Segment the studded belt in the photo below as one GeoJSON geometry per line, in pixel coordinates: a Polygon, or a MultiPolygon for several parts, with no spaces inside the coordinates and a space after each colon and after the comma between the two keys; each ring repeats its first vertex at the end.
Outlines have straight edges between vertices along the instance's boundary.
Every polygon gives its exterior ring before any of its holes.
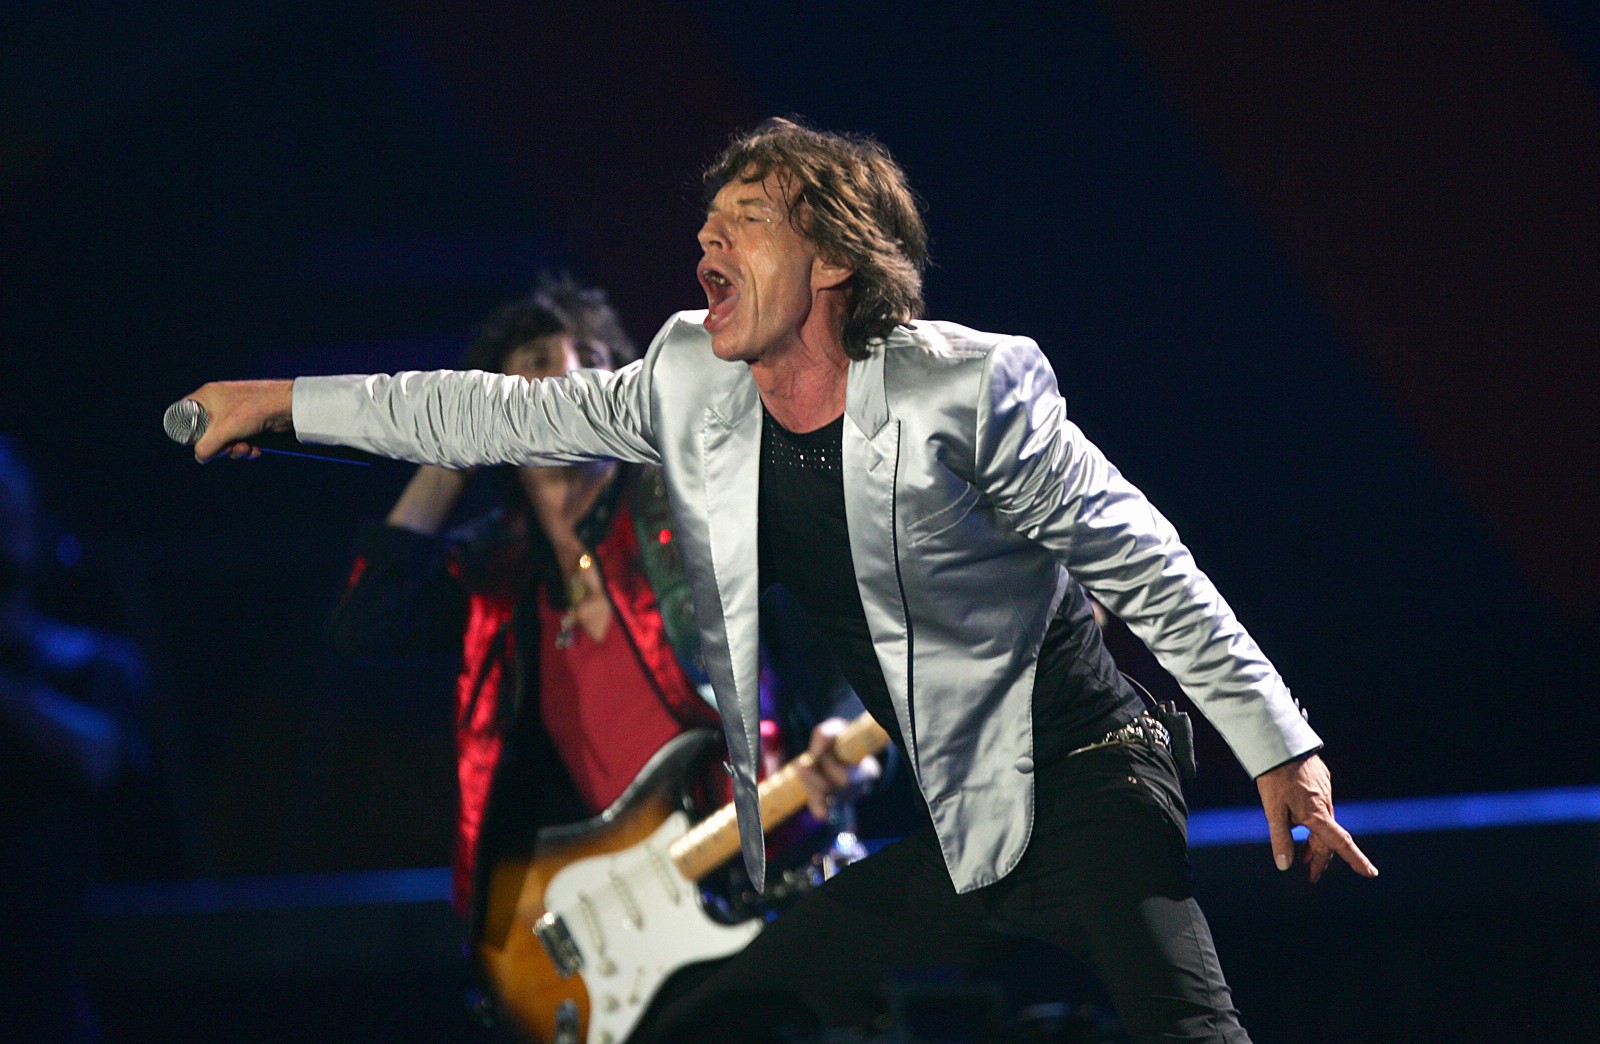
{"type": "Polygon", "coordinates": [[[1146,712],[1126,724],[1109,732],[1099,740],[1067,752],[1068,757],[1112,745],[1139,745],[1171,747],[1171,738],[1166,726],[1146,712]]]}

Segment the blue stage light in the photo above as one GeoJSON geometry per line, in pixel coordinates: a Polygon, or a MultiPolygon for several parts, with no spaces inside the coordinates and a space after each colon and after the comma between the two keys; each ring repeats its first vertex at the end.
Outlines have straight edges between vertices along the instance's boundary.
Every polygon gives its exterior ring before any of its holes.
{"type": "MultiPolygon", "coordinates": [[[[451,874],[446,867],[382,871],[102,885],[95,894],[98,913],[116,915],[253,910],[351,904],[448,902],[451,874]]],[[[1358,838],[1387,834],[1498,828],[1565,823],[1600,822],[1600,787],[1574,787],[1527,791],[1344,802],[1335,807],[1340,822],[1358,838]]],[[[1192,848],[1267,843],[1268,833],[1260,807],[1249,806],[1194,811],[1189,819],[1189,840],[1192,848]]],[[[874,850],[887,842],[875,839],[867,845],[874,850]]],[[[1295,828],[1296,840],[1304,840],[1304,828],[1295,828]]]]}
{"type": "MultiPolygon", "coordinates": [[[[1358,837],[1382,834],[1492,828],[1572,822],[1600,822],[1600,787],[1573,787],[1519,792],[1433,796],[1417,798],[1345,802],[1336,804],[1336,814],[1341,824],[1358,837]]],[[[1266,841],[1268,833],[1261,809],[1253,807],[1196,810],[1189,819],[1190,847],[1202,847],[1266,841]]]]}

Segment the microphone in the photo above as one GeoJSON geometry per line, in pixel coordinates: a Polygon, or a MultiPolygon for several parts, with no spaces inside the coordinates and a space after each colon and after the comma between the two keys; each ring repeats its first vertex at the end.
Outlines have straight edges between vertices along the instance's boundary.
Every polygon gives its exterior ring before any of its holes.
{"type": "MultiPolygon", "coordinates": [[[[308,459],[325,460],[362,466],[369,466],[373,458],[364,452],[344,447],[304,444],[289,433],[266,431],[250,437],[247,441],[264,453],[308,459]]],[[[192,447],[204,434],[209,424],[209,416],[204,406],[195,399],[182,399],[168,407],[164,415],[163,424],[166,435],[176,443],[192,447]]]]}

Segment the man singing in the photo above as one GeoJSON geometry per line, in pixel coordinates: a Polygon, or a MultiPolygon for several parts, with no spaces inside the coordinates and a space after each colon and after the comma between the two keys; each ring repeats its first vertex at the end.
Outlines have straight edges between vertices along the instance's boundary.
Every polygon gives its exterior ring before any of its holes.
{"type": "Polygon", "coordinates": [[[1280,870],[1294,859],[1293,824],[1310,828],[1304,857],[1315,880],[1336,853],[1366,877],[1378,872],[1336,821],[1320,744],[1282,680],[1162,516],[1068,420],[1053,371],[1033,340],[919,319],[926,233],[902,170],[877,142],[773,120],[734,140],[709,169],[699,277],[709,308],[672,316],[641,360],[612,373],[584,371],[542,382],[472,371],[209,384],[193,394],[212,417],[196,457],[252,456],[257,432],[291,429],[305,442],[339,443],[406,460],[456,467],[620,459],[663,467],[728,744],[747,869],[761,881],[765,856],[755,799],[758,734],[757,601],[764,586],[783,583],[823,630],[850,683],[899,745],[927,806],[928,826],[848,869],[797,905],[738,958],[666,1014],[661,1039],[687,1039],[738,997],[790,996],[821,1022],[870,1017],[884,971],[912,964],[977,961],[1027,935],[1089,954],[1135,1040],[1246,1041],[1188,878],[1185,810],[1166,733],[1114,667],[1093,621],[1086,590],[1129,624],[1221,732],[1258,784],[1280,870]]]}

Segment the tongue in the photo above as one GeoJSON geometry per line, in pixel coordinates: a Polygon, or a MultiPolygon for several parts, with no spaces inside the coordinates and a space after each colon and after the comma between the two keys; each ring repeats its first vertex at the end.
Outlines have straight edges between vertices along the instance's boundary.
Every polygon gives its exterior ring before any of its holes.
{"type": "Polygon", "coordinates": [[[737,290],[730,290],[717,301],[710,304],[707,315],[706,326],[721,326],[726,322],[737,304],[739,296],[737,290]]]}

